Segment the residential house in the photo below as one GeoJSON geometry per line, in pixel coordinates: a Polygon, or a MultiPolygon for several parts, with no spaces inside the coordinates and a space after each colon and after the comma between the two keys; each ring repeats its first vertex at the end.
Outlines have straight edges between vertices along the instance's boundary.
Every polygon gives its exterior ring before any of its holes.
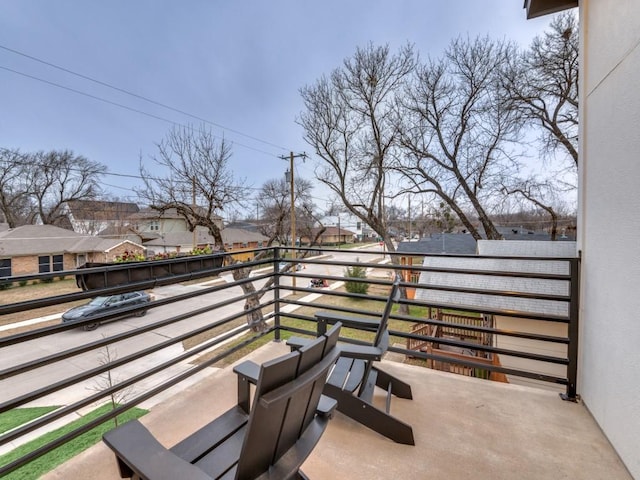
{"type": "Polygon", "coordinates": [[[347,213],[339,213],[341,214],[325,216],[320,220],[320,224],[326,227],[335,227],[339,229],[342,229],[353,232],[356,240],[360,242],[376,239],[378,235],[364,222],[354,215],[347,213]]]}
{"type": "Polygon", "coordinates": [[[111,262],[124,253],[144,254],[144,247],[128,240],[108,239],[81,234],[73,231],[49,225],[27,225],[0,232],[0,277],[27,275],[41,273],[45,273],[75,269],[87,262],[111,262]]]}
{"type": "MultiPolygon", "coordinates": [[[[182,215],[178,214],[176,209],[169,209],[163,213],[152,209],[147,208],[129,216],[129,222],[133,230],[148,240],[172,233],[181,232],[189,232],[189,228],[185,219],[182,215]]],[[[222,218],[216,215],[212,219],[220,229],[224,228],[222,218]]],[[[195,230],[206,232],[206,227],[198,226],[195,230]]]]}
{"type": "MultiPolygon", "coordinates": [[[[317,244],[330,246],[334,245],[354,243],[357,238],[357,234],[352,231],[342,228],[327,226],[317,239],[317,244]]],[[[311,238],[307,236],[302,236],[300,239],[301,243],[308,244],[317,236],[321,229],[321,227],[317,227],[312,229],[311,230],[311,238]]]]}
{"type": "Polygon", "coordinates": [[[255,256],[253,252],[243,252],[243,250],[253,249],[267,246],[269,238],[254,230],[249,230],[242,228],[237,228],[225,227],[221,232],[225,246],[225,251],[233,253],[233,258],[240,261],[244,261],[249,260],[255,256]]]}
{"type": "Polygon", "coordinates": [[[71,229],[76,232],[88,235],[97,235],[106,230],[115,231],[125,233],[128,225],[130,216],[139,212],[138,204],[126,202],[87,200],[76,200],[67,202],[62,206],[62,210],[66,217],[69,225],[71,229]]]}

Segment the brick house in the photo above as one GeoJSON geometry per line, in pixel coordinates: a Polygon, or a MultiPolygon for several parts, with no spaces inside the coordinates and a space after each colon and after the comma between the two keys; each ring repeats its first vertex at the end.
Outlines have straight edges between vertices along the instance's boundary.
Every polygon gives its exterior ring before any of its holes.
{"type": "Polygon", "coordinates": [[[26,225],[0,232],[0,277],[27,275],[68,270],[73,270],[87,262],[111,262],[124,253],[145,254],[145,247],[129,240],[109,239],[86,235],[49,225],[26,225]]]}

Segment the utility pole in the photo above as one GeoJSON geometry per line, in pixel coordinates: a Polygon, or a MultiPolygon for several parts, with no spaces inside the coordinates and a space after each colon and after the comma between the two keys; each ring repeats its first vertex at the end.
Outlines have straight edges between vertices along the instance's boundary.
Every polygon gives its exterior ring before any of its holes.
{"type": "MultiPolygon", "coordinates": [[[[291,212],[291,227],[292,257],[293,261],[291,268],[294,274],[292,277],[292,287],[296,288],[296,279],[295,275],[296,267],[296,231],[296,222],[294,201],[295,199],[295,193],[294,186],[295,188],[294,169],[294,159],[299,157],[305,159],[307,157],[306,153],[296,154],[291,150],[289,157],[290,163],[289,171],[285,172],[285,177],[290,183],[290,200],[291,204],[290,208],[291,212]]],[[[281,156],[280,159],[286,160],[287,156],[281,156]]]]}
{"type": "MultiPolygon", "coordinates": [[[[195,176],[192,180],[192,208],[195,213],[196,210],[196,183],[195,176]]],[[[194,253],[197,245],[197,234],[196,229],[194,226],[193,235],[193,245],[192,250],[194,253]]]]}
{"type": "Polygon", "coordinates": [[[411,215],[411,197],[409,194],[408,199],[408,225],[409,241],[413,240],[412,234],[411,215]]]}

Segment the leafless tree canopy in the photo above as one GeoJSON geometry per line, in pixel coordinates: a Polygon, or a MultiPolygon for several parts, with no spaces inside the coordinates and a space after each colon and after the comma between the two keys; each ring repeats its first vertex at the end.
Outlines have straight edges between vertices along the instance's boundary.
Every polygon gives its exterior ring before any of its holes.
{"type": "Polygon", "coordinates": [[[388,46],[378,47],[371,45],[359,49],[328,77],[323,77],[313,85],[304,87],[301,92],[305,107],[299,121],[304,130],[304,137],[324,163],[317,172],[317,178],[337,195],[348,210],[365,222],[384,239],[390,251],[395,250],[387,229],[384,211],[385,196],[389,193],[386,184],[393,159],[397,152],[397,129],[393,121],[394,105],[416,63],[412,47],[406,45],[396,54],[391,53],[388,46]]]}
{"type": "MultiPolygon", "coordinates": [[[[262,222],[260,228],[260,232],[269,238],[269,243],[276,241],[284,246],[290,240],[291,224],[291,206],[290,183],[283,178],[278,180],[274,179],[267,181],[261,188],[258,198],[258,204],[262,212],[262,222]]],[[[302,178],[296,178],[294,184],[294,201],[296,216],[297,231],[302,235],[306,234],[313,225],[309,225],[309,219],[316,217],[313,213],[313,204],[311,196],[312,186],[311,182],[302,178]]]]}
{"type": "Polygon", "coordinates": [[[152,157],[154,167],[149,170],[141,162],[140,171],[145,186],[138,193],[151,207],[159,212],[175,209],[186,221],[191,231],[197,226],[205,226],[214,238],[218,247],[224,249],[220,228],[216,222],[216,216],[242,202],[247,192],[244,180],[235,178],[230,167],[231,149],[227,142],[217,140],[211,131],[204,128],[176,127],[168,133],[165,139],[157,144],[158,153],[152,157]]]}
{"type": "Polygon", "coordinates": [[[23,154],[16,150],[1,149],[0,154],[0,207],[8,224],[12,227],[27,223],[32,223],[39,217],[43,224],[62,225],[66,217],[62,208],[65,203],[76,200],[89,200],[97,198],[100,193],[100,178],[106,171],[106,167],[67,150],[23,154]]]}
{"type": "Polygon", "coordinates": [[[516,56],[512,57],[502,70],[502,85],[505,91],[507,107],[517,110],[529,124],[542,130],[543,151],[549,155],[561,149],[570,157],[575,168],[578,163],[578,60],[579,42],[577,20],[573,12],[569,11],[555,17],[550,24],[550,30],[535,38],[529,49],[516,56]]]}
{"type": "Polygon", "coordinates": [[[485,38],[467,39],[460,38],[453,41],[441,59],[431,60],[417,68],[413,81],[405,90],[399,104],[398,121],[402,144],[406,149],[407,155],[401,158],[399,170],[413,192],[435,194],[455,212],[467,230],[477,239],[481,238],[481,232],[465,212],[468,207],[475,213],[488,238],[502,238],[490,219],[488,210],[496,199],[500,178],[513,170],[515,166],[508,147],[518,138],[518,124],[513,113],[500,107],[497,74],[499,68],[514,50],[510,45],[485,38]]]}

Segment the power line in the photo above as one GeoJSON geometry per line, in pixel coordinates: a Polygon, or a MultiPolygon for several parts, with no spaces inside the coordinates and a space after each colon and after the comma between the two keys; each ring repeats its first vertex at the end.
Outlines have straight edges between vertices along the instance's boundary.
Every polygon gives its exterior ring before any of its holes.
{"type": "MultiPolygon", "coordinates": [[[[44,79],[0,65],[0,69],[38,81],[62,89],[96,100],[130,111],[137,113],[178,126],[188,129],[193,127],[153,114],[116,102],[66,86],[44,79]]],[[[233,144],[267,155],[274,157],[278,157],[275,154],[237,142],[233,142],[233,144]]],[[[222,137],[213,134],[214,137],[221,139],[222,137]]]]}
{"type": "Polygon", "coordinates": [[[196,119],[200,121],[217,127],[221,129],[244,137],[282,150],[287,150],[286,148],[273,143],[225,126],[166,104],[135,93],[108,83],[77,72],[55,64],[2,45],[0,45],[0,48],[10,52],[70,74],[114,90],[131,96],[161,107],[184,115],[196,119]]]}

